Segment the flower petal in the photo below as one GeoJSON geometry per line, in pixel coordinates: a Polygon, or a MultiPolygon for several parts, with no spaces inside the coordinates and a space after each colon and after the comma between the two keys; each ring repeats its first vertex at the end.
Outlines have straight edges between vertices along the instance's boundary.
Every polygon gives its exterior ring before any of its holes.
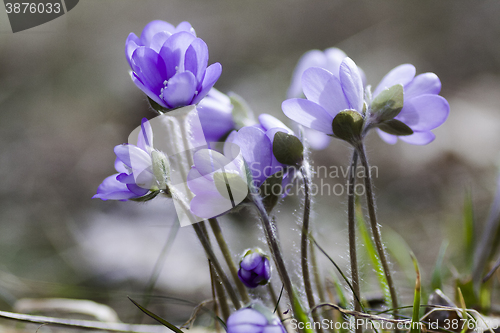
{"type": "Polygon", "coordinates": [[[229,317],[227,321],[227,326],[232,327],[238,325],[249,324],[254,325],[265,326],[268,322],[264,315],[256,310],[249,308],[245,308],[236,312],[229,317]]]}
{"type": "Polygon", "coordinates": [[[403,122],[415,131],[427,131],[435,128],[444,123],[448,116],[449,112],[449,104],[442,96],[428,94],[426,95],[421,95],[405,102],[404,106],[399,115],[395,118],[403,122]]]}
{"type": "Polygon", "coordinates": [[[160,99],[158,95],[151,90],[150,88],[145,86],[137,76],[136,73],[131,72],[131,76],[132,80],[137,87],[144,92],[147,96],[153,100],[158,104],[166,108],[168,108],[168,107],[164,101],[160,99]]]}
{"type": "Polygon", "coordinates": [[[132,61],[131,59],[134,52],[140,45],[140,41],[138,37],[133,33],[130,33],[126,41],[125,46],[125,54],[131,68],[133,67],[132,65],[132,61]]]}
{"type": "Polygon", "coordinates": [[[432,132],[428,131],[424,131],[426,132],[415,132],[414,134],[407,136],[400,136],[399,138],[404,141],[410,144],[417,145],[424,145],[428,144],[434,140],[435,136],[432,132]]]}
{"type": "Polygon", "coordinates": [[[318,67],[312,67],[305,70],[303,74],[301,79],[302,87],[304,94],[307,99],[316,103],[320,104],[320,97],[325,88],[327,83],[333,75],[333,74],[325,69],[318,67]]]}
{"type": "Polygon", "coordinates": [[[192,72],[195,76],[198,82],[202,81],[206,71],[209,55],[208,48],[205,42],[201,39],[197,37],[191,44],[188,48],[185,55],[185,70],[192,72]]]}
{"type": "Polygon", "coordinates": [[[318,67],[325,68],[327,64],[327,60],[324,53],[319,50],[310,50],[303,55],[299,60],[292,76],[291,84],[288,90],[287,95],[288,98],[297,98],[302,96],[302,92],[303,88],[302,78],[304,71],[311,67],[318,67]]]}
{"type": "Polygon", "coordinates": [[[180,32],[174,33],[171,37],[167,39],[160,51],[160,55],[165,61],[169,77],[173,76],[177,71],[184,72],[184,65],[185,55],[188,48],[191,44],[196,38],[195,36],[188,32],[182,31],[180,32]]]}
{"type": "Polygon", "coordinates": [[[151,166],[151,157],[147,153],[136,146],[128,144],[124,144],[115,146],[114,151],[117,157],[126,165],[131,168],[140,172],[146,169],[151,166]]]}
{"type": "Polygon", "coordinates": [[[197,216],[204,218],[210,218],[218,216],[224,213],[233,208],[231,200],[225,199],[221,194],[215,195],[211,192],[197,194],[191,201],[190,206],[191,212],[197,216]]]}
{"type": "Polygon", "coordinates": [[[193,101],[193,104],[196,104],[204,98],[219,78],[222,71],[222,67],[220,63],[215,63],[209,66],[208,66],[205,72],[205,75],[201,84],[201,88],[198,92],[193,101]]]}
{"type": "Polygon", "coordinates": [[[389,144],[393,145],[397,143],[398,139],[398,136],[387,133],[379,129],[377,129],[377,133],[378,133],[382,140],[389,144]]]}
{"type": "Polygon", "coordinates": [[[342,88],[344,92],[345,97],[349,104],[349,108],[358,111],[362,111],[364,99],[363,81],[359,71],[355,63],[351,59],[347,57],[342,62],[340,66],[339,75],[340,80],[342,88]]]}
{"type": "Polygon", "coordinates": [[[217,194],[218,192],[211,175],[203,176],[196,168],[192,168],[188,174],[188,178],[187,183],[190,190],[196,195],[204,193],[208,193],[213,192],[211,193],[217,194]]]}
{"type": "Polygon", "coordinates": [[[127,185],[120,182],[115,178],[119,175],[115,174],[104,179],[102,183],[98,186],[97,193],[91,198],[99,198],[103,200],[119,200],[124,201],[137,196],[128,190],[127,185]]]}
{"type": "Polygon", "coordinates": [[[169,37],[172,36],[172,33],[166,31],[162,31],[157,33],[152,37],[149,47],[149,48],[153,49],[155,52],[159,53],[164,44],[169,37]]]}
{"type": "Polygon", "coordinates": [[[167,22],[159,20],[154,20],[147,24],[144,28],[141,34],[140,41],[141,41],[141,45],[149,47],[154,35],[155,35],[159,32],[164,32],[174,33],[175,29],[175,27],[171,24],[167,22]]]}
{"type": "Polygon", "coordinates": [[[331,141],[331,137],[321,132],[308,128],[304,128],[304,133],[307,140],[307,142],[312,149],[317,150],[322,150],[326,148],[329,144],[331,141]]]}
{"type": "Polygon", "coordinates": [[[348,101],[341,84],[340,80],[335,76],[331,76],[329,80],[326,84],[319,98],[319,104],[334,118],[340,111],[345,110],[350,108],[348,101]]]}
{"type": "Polygon", "coordinates": [[[283,101],[282,105],[282,109],[286,116],[300,124],[306,127],[314,129],[327,134],[333,134],[332,126],[333,118],[323,107],[311,101],[303,99],[291,99],[283,101]]]}
{"type": "Polygon", "coordinates": [[[387,88],[391,87],[396,84],[401,84],[404,86],[410,82],[414,78],[416,71],[415,67],[410,64],[403,64],[396,67],[389,72],[381,81],[373,93],[373,97],[375,97],[382,91],[387,88]]]}
{"type": "Polygon", "coordinates": [[[144,195],[148,193],[149,191],[149,189],[143,188],[135,184],[128,184],[126,185],[129,190],[137,196],[139,197],[144,195]]]}
{"type": "Polygon", "coordinates": [[[143,118],[141,124],[141,130],[139,131],[137,145],[140,149],[146,152],[148,152],[153,146],[153,135],[152,128],[147,118],[143,118]]]}
{"type": "Polygon", "coordinates": [[[261,262],[262,260],[262,256],[261,254],[257,252],[253,252],[253,253],[246,255],[243,259],[240,264],[241,268],[242,268],[247,271],[252,270],[258,266],[261,262]]]}
{"type": "Polygon", "coordinates": [[[268,114],[260,114],[258,118],[261,125],[264,129],[265,131],[269,130],[273,128],[280,128],[284,130],[284,132],[288,133],[293,134],[293,131],[289,128],[282,122],[273,116],[272,116],[268,114]]]}
{"type": "Polygon", "coordinates": [[[165,63],[158,53],[147,47],[141,46],[135,50],[132,56],[132,69],[143,84],[147,87],[154,93],[159,94],[160,88],[163,87],[163,82],[168,78],[165,63]]]}
{"type": "Polygon", "coordinates": [[[242,155],[251,170],[254,180],[258,187],[266,178],[265,174],[262,171],[267,167],[271,166],[273,153],[272,152],[272,144],[271,142],[264,132],[257,128],[253,127],[244,127],[238,131],[233,143],[238,145],[241,149],[242,155]]]}
{"type": "Polygon", "coordinates": [[[164,88],[163,93],[163,99],[167,105],[168,105],[172,108],[189,105],[191,104],[196,90],[196,79],[192,72],[182,72],[175,75],[168,81],[168,85],[164,88]]]}
{"type": "Polygon", "coordinates": [[[175,33],[176,32],[185,31],[190,33],[196,36],[195,30],[194,29],[189,22],[185,21],[182,22],[177,25],[175,33]]]}
{"type": "Polygon", "coordinates": [[[415,77],[404,89],[404,96],[405,100],[409,100],[420,95],[427,94],[439,94],[441,87],[441,83],[439,79],[436,74],[432,73],[424,73],[415,77]]]}

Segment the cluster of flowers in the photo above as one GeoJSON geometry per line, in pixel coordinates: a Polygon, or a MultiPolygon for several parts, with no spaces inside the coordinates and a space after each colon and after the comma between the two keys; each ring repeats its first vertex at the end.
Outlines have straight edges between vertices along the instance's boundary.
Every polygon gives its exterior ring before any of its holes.
{"type": "MultiPolygon", "coordinates": [[[[132,32],[126,40],[125,53],[131,69],[131,77],[136,86],[146,94],[152,107],[160,113],[190,105],[196,105],[206,142],[225,141],[222,152],[213,151],[207,166],[207,159],[195,158],[186,181],[195,198],[190,202],[190,212],[205,219],[220,215],[220,202],[225,198],[213,173],[213,164],[229,165],[233,157],[231,145],[238,145],[248,169],[238,166],[225,172],[250,180],[247,184],[252,188],[264,188],[268,182],[279,182],[283,185],[293,182],[297,175],[295,167],[302,167],[304,145],[317,149],[325,148],[332,137],[346,141],[356,147],[362,142],[369,130],[375,128],[382,139],[388,143],[395,144],[399,138],[409,144],[424,145],[433,141],[435,137],[432,131],[446,120],[450,109],[447,101],[439,95],[441,86],[439,78],[434,73],[426,73],[415,76],[415,67],[408,64],[400,65],[389,72],[372,92],[361,69],[339,49],[331,48],[324,51],[315,50],[307,52],[301,59],[293,75],[287,98],[282,105],[282,110],[287,117],[306,127],[304,135],[298,135],[275,117],[264,113],[255,120],[250,112],[243,121],[234,112],[237,104],[240,109],[243,104],[213,88],[223,69],[218,62],[208,66],[208,47],[188,22],[182,22],[176,27],[164,21],[154,21],[146,25],[139,38],[132,32]],[[268,177],[270,169],[279,173],[276,177],[268,177]],[[250,176],[244,172],[250,169],[250,176]]],[[[143,120],[136,145],[124,144],[115,147],[117,173],[105,179],[99,187],[94,198],[105,200],[149,200],[159,194],[170,196],[168,184],[168,161],[164,153],[154,147],[153,133],[148,120],[143,120]]],[[[253,305],[232,314],[227,322],[228,332],[285,332],[280,322],[253,305]]],[[[246,287],[255,288],[269,282],[271,270],[268,257],[260,250],[248,250],[240,262],[238,276],[246,287]]],[[[278,198],[271,198],[266,208],[271,209],[278,198]]]]}

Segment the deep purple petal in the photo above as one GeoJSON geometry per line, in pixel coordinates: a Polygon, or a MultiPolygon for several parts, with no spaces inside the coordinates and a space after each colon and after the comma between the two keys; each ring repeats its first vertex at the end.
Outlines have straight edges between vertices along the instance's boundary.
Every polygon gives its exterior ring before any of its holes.
{"type": "Polygon", "coordinates": [[[212,88],[221,75],[222,67],[219,63],[215,63],[209,66],[208,66],[205,72],[205,75],[201,84],[201,89],[193,100],[193,104],[196,104],[202,100],[212,88]]]}
{"type": "Polygon", "coordinates": [[[421,95],[405,102],[404,106],[400,113],[396,118],[397,119],[403,122],[415,131],[427,131],[437,127],[444,123],[448,116],[449,112],[449,104],[442,96],[429,94],[427,95],[421,95]]]}
{"type": "Polygon", "coordinates": [[[137,196],[128,190],[127,185],[120,182],[115,178],[119,175],[115,174],[104,179],[102,183],[98,186],[97,193],[91,198],[99,198],[103,200],[119,200],[124,201],[137,196]]]}
{"type": "Polygon", "coordinates": [[[141,122],[141,129],[139,132],[138,136],[137,147],[138,147],[146,152],[153,147],[153,134],[151,126],[147,118],[143,118],[141,122]]]}
{"type": "Polygon", "coordinates": [[[125,52],[126,58],[129,63],[129,64],[132,69],[132,56],[134,52],[140,45],[140,41],[138,37],[133,33],[130,33],[126,41],[125,46],[125,52]]]}
{"type": "Polygon", "coordinates": [[[243,269],[249,271],[254,269],[260,264],[262,260],[262,255],[256,251],[245,256],[241,262],[240,265],[243,269]]]}
{"type": "Polygon", "coordinates": [[[184,65],[185,55],[188,48],[191,44],[196,38],[195,36],[190,33],[183,31],[173,34],[164,44],[160,51],[160,55],[165,61],[167,68],[167,72],[170,77],[174,75],[177,71],[182,72],[184,71],[184,65]]]}
{"type": "Polygon", "coordinates": [[[195,76],[198,82],[202,81],[206,71],[209,56],[208,52],[208,48],[205,42],[202,39],[198,38],[191,43],[186,52],[185,59],[185,70],[192,72],[195,76]]]}
{"type": "Polygon", "coordinates": [[[333,118],[323,107],[313,102],[303,99],[290,99],[284,101],[282,104],[282,109],[287,117],[306,127],[314,129],[327,134],[333,134],[332,126],[333,118]]]}
{"type": "Polygon", "coordinates": [[[139,197],[144,195],[148,193],[149,191],[149,189],[142,188],[135,184],[128,184],[126,185],[129,190],[137,196],[139,197]]]}
{"type": "Polygon", "coordinates": [[[410,144],[417,145],[424,145],[428,144],[434,140],[435,136],[432,132],[428,131],[424,131],[426,132],[415,132],[414,134],[407,136],[399,136],[400,139],[410,144]]]}
{"type": "Polygon", "coordinates": [[[238,145],[241,149],[242,155],[250,169],[257,186],[259,186],[266,178],[262,171],[272,163],[272,143],[263,131],[254,127],[244,127],[238,131],[233,143],[238,145]]]}
{"type": "Polygon", "coordinates": [[[340,66],[339,75],[340,81],[345,95],[350,107],[348,108],[358,111],[362,111],[364,98],[363,81],[361,77],[360,73],[355,63],[349,58],[345,58],[342,62],[340,66]]]}
{"type": "Polygon", "coordinates": [[[124,184],[131,184],[135,183],[135,178],[133,174],[121,173],[117,176],[116,175],[116,180],[124,184]]]}
{"type": "Polygon", "coordinates": [[[404,89],[404,99],[409,100],[420,95],[429,94],[439,94],[441,87],[441,83],[439,79],[436,74],[432,73],[424,73],[415,77],[404,89]]]}
{"type": "Polygon", "coordinates": [[[377,133],[378,133],[382,140],[389,144],[393,145],[397,143],[398,137],[398,136],[390,134],[387,133],[379,129],[377,129],[377,133]]]}
{"type": "Polygon", "coordinates": [[[132,56],[133,64],[133,70],[142,83],[154,93],[160,94],[158,93],[163,86],[163,82],[168,79],[165,64],[162,58],[154,51],[152,49],[141,46],[135,50],[132,56]]]}
{"type": "Polygon", "coordinates": [[[168,32],[171,34],[175,32],[175,27],[171,24],[167,22],[159,20],[154,20],[147,24],[143,30],[141,34],[140,41],[141,39],[141,45],[148,46],[149,48],[150,43],[153,38],[153,36],[160,32],[168,32]]]}
{"type": "Polygon", "coordinates": [[[373,93],[373,97],[376,97],[379,93],[385,89],[397,84],[401,84],[404,86],[413,80],[414,76],[415,76],[416,70],[414,66],[410,64],[403,64],[396,67],[389,72],[381,81],[373,93]]]}
{"type": "Polygon", "coordinates": [[[168,81],[168,85],[163,91],[163,98],[166,103],[172,108],[184,106],[192,104],[192,101],[195,94],[196,88],[196,80],[194,76],[191,72],[183,72],[175,75],[168,81]]]}
{"type": "Polygon", "coordinates": [[[141,90],[149,97],[153,100],[158,104],[166,108],[168,108],[168,107],[164,101],[160,99],[158,95],[151,90],[150,88],[145,86],[137,76],[136,74],[132,72],[131,77],[134,83],[141,90]]]}

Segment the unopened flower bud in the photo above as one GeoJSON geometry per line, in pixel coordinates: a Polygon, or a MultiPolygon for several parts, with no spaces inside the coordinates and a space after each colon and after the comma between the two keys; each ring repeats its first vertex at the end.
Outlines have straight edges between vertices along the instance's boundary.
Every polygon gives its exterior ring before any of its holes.
{"type": "Polygon", "coordinates": [[[238,273],[238,275],[243,284],[249,288],[255,288],[260,285],[264,285],[268,283],[271,275],[271,268],[269,258],[258,248],[253,249],[247,250],[240,262],[240,267],[238,273]]]}

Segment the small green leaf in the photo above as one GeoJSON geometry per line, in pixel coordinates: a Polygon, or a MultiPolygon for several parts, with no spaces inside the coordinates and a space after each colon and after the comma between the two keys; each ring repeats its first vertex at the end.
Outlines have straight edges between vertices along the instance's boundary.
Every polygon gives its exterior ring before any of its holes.
{"type": "Polygon", "coordinates": [[[151,107],[152,108],[156,111],[161,114],[161,113],[165,113],[170,111],[172,111],[160,105],[153,100],[149,97],[148,96],[148,100],[151,107]]]}
{"type": "Polygon", "coordinates": [[[376,115],[379,120],[383,122],[392,119],[398,115],[403,107],[404,101],[404,90],[402,84],[397,84],[393,86],[384,90],[376,96],[371,105],[372,113],[376,115]]]}
{"type": "Polygon", "coordinates": [[[129,297],[129,300],[143,312],[147,315],[154,319],[173,331],[177,333],[183,333],[182,330],[181,330],[174,325],[170,323],[164,319],[153,313],[148,310],[140,305],[129,297]]]}
{"type": "Polygon", "coordinates": [[[335,117],[332,123],[332,128],[334,135],[340,139],[344,140],[348,142],[353,143],[360,140],[363,127],[364,120],[360,113],[356,111],[352,110],[346,110],[338,113],[335,117]]]}
{"type": "Polygon", "coordinates": [[[465,193],[463,213],[464,221],[464,237],[465,235],[464,244],[464,256],[467,266],[467,270],[472,270],[473,264],[475,245],[475,231],[474,210],[473,206],[472,197],[469,190],[465,193]]]}
{"type": "Polygon", "coordinates": [[[314,332],[311,328],[312,326],[310,322],[309,318],[302,305],[297,289],[293,286],[293,296],[292,305],[293,311],[295,318],[298,322],[302,323],[304,327],[302,331],[305,333],[314,333],[314,332]]]}
{"type": "Polygon", "coordinates": [[[233,106],[232,115],[237,128],[241,128],[245,126],[250,126],[256,123],[256,121],[253,112],[247,102],[240,96],[233,92],[229,92],[228,95],[233,106]]]}
{"type": "Polygon", "coordinates": [[[443,262],[446,251],[447,248],[449,243],[448,241],[444,241],[441,246],[436,261],[432,275],[431,282],[431,286],[433,290],[438,289],[443,289],[442,286],[442,276],[443,262]]]}
{"type": "Polygon", "coordinates": [[[137,198],[132,198],[128,200],[139,202],[145,202],[153,199],[161,192],[159,191],[153,191],[141,197],[137,198]]]}
{"type": "Polygon", "coordinates": [[[288,165],[300,165],[303,159],[303,153],[304,147],[302,143],[296,136],[292,135],[282,132],[277,132],[274,137],[273,146],[273,153],[277,160],[281,163],[288,165]]]}
{"type": "Polygon", "coordinates": [[[265,180],[261,185],[259,189],[260,190],[260,194],[263,200],[262,200],[267,212],[270,213],[277,203],[279,199],[283,193],[283,189],[281,185],[283,177],[283,171],[279,171],[272,175],[265,180]]]}
{"type": "Polygon", "coordinates": [[[413,130],[401,121],[394,119],[383,122],[377,125],[381,130],[389,134],[401,136],[404,136],[413,134],[413,130]]]}

